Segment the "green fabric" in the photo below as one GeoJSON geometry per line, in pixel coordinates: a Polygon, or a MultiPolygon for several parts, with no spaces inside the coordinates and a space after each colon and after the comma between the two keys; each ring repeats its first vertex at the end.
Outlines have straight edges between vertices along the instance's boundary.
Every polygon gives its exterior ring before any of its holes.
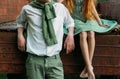
{"type": "Polygon", "coordinates": [[[26,61],[26,65],[27,77],[29,79],[64,79],[63,69],[63,65],[60,57],[59,54],[52,56],[48,57],[50,56],[39,56],[31,54],[28,54],[28,57],[26,61]]]}
{"type": "MultiPolygon", "coordinates": [[[[72,16],[74,20],[75,24],[74,36],[75,35],[81,33],[79,32],[88,31],[94,31],[100,33],[104,33],[109,31],[114,28],[117,23],[116,21],[110,20],[101,19],[101,22],[102,20],[103,24],[107,24],[111,27],[109,28],[107,28],[99,26],[97,22],[96,21],[92,21],[88,20],[84,17],[82,13],[82,9],[84,1],[85,0],[74,0],[74,6],[72,16]]],[[[66,27],[64,25],[64,33],[67,34],[68,34],[68,31],[66,27]]]]}
{"type": "Polygon", "coordinates": [[[45,40],[45,41],[48,46],[53,45],[57,43],[57,41],[54,30],[52,22],[52,19],[56,17],[56,16],[53,5],[55,3],[52,1],[47,4],[40,4],[39,2],[35,1],[34,1],[30,3],[31,6],[37,8],[38,9],[42,9],[43,12],[42,17],[42,24],[43,36],[45,40]]]}
{"type": "MultiPolygon", "coordinates": [[[[102,19],[101,20],[103,24],[107,24],[111,27],[108,28],[99,26],[97,22],[96,21],[92,21],[88,20],[85,22],[83,22],[79,20],[74,20],[75,22],[75,29],[74,33],[75,35],[81,33],[79,32],[90,31],[94,31],[98,33],[103,33],[108,32],[114,28],[117,24],[117,22],[112,20],[108,20],[102,19]]],[[[67,34],[68,34],[68,32],[67,27],[66,29],[64,25],[64,33],[67,34]]]]}
{"type": "Polygon", "coordinates": [[[72,16],[75,20],[76,19],[80,20],[84,22],[86,21],[86,19],[83,15],[82,10],[84,0],[74,0],[74,4],[72,16]]]}
{"type": "Polygon", "coordinates": [[[7,79],[7,74],[4,73],[0,73],[0,79],[7,79]]]}

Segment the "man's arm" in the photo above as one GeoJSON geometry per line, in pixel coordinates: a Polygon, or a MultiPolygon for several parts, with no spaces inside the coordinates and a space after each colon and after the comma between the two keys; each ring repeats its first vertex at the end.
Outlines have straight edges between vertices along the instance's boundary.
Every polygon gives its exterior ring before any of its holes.
{"type": "Polygon", "coordinates": [[[26,43],[23,33],[25,26],[26,20],[26,16],[25,7],[23,7],[19,15],[19,17],[18,15],[16,19],[17,27],[16,25],[18,34],[17,36],[18,40],[17,38],[18,42],[17,40],[18,44],[18,49],[22,51],[25,51],[25,45],[26,43]]]}
{"type": "Polygon", "coordinates": [[[69,32],[65,40],[64,45],[65,50],[66,48],[66,53],[68,54],[73,50],[74,50],[75,47],[74,42],[74,33],[73,35],[74,31],[74,27],[69,27],[68,30],[69,32]]]}
{"type": "Polygon", "coordinates": [[[75,46],[74,45],[74,21],[69,12],[68,10],[64,5],[65,9],[64,7],[65,14],[64,12],[65,17],[64,21],[65,25],[68,30],[68,34],[65,40],[64,45],[64,47],[66,50],[67,55],[69,53],[73,50],[75,46]]]}
{"type": "Polygon", "coordinates": [[[25,51],[25,47],[26,41],[24,37],[23,32],[24,31],[23,27],[19,27],[17,28],[18,36],[17,34],[18,42],[17,40],[18,44],[18,49],[22,51],[25,51]]]}

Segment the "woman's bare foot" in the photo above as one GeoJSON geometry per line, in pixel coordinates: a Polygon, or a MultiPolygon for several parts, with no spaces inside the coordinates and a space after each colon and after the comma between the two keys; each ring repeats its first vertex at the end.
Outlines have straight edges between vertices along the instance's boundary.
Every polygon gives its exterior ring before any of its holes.
{"type": "Polygon", "coordinates": [[[80,76],[82,78],[87,78],[88,76],[88,75],[87,71],[86,66],[81,73],[80,76]]]}
{"type": "Polygon", "coordinates": [[[95,79],[95,76],[93,71],[93,67],[89,68],[89,70],[87,71],[87,68],[85,67],[81,73],[80,76],[81,78],[87,78],[88,77],[88,79],[95,79]],[[89,71],[89,72],[88,72],[89,71]]]}
{"type": "Polygon", "coordinates": [[[92,66],[89,70],[88,68],[88,79],[95,79],[95,75],[93,71],[93,67],[92,66]]]}
{"type": "Polygon", "coordinates": [[[95,77],[94,73],[90,73],[92,74],[88,74],[88,79],[95,79],[95,77]]]}

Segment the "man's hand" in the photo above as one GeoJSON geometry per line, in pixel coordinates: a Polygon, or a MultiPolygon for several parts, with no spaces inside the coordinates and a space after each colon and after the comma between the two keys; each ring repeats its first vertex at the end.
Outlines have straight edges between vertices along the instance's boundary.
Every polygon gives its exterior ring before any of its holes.
{"type": "Polygon", "coordinates": [[[22,35],[18,35],[18,49],[23,52],[24,50],[25,52],[25,46],[26,42],[24,36],[22,35]]]}
{"type": "Polygon", "coordinates": [[[74,38],[73,34],[71,34],[69,33],[65,40],[64,45],[65,50],[66,48],[66,54],[68,54],[73,50],[74,50],[75,47],[74,42],[74,38]]]}
{"type": "Polygon", "coordinates": [[[25,39],[23,35],[23,29],[24,31],[23,27],[19,27],[17,28],[18,36],[18,42],[17,40],[18,44],[18,49],[23,52],[25,51],[26,40],[25,39]]]}
{"type": "Polygon", "coordinates": [[[23,35],[18,35],[18,49],[23,52],[25,51],[26,40],[25,39],[23,35]]]}

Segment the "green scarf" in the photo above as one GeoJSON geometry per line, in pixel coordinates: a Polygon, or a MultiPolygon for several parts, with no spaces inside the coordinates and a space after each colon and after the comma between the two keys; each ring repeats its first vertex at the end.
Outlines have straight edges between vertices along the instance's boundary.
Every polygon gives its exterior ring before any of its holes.
{"type": "Polygon", "coordinates": [[[52,22],[52,19],[56,17],[56,16],[53,5],[55,3],[52,1],[47,4],[42,4],[36,1],[34,1],[29,4],[30,5],[33,7],[34,7],[38,9],[42,9],[43,12],[42,17],[42,26],[43,36],[45,40],[45,41],[48,46],[56,44],[57,42],[54,30],[52,22]]]}

